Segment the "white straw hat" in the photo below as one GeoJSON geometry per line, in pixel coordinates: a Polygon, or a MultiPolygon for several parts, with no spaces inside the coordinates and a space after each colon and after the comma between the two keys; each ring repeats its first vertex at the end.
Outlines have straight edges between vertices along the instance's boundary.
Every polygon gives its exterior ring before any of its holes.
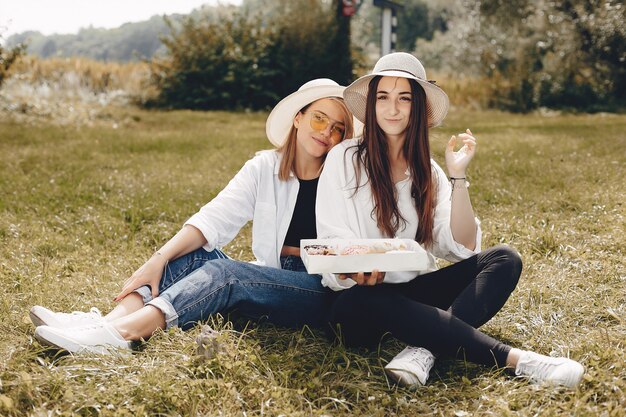
{"type": "Polygon", "coordinates": [[[282,99],[273,109],[268,117],[266,124],[266,134],[271,143],[279,148],[286,140],[294,119],[298,112],[304,107],[320,99],[332,97],[343,98],[343,93],[345,87],[341,86],[331,79],[323,78],[312,80],[304,84],[295,92],[282,99]]]}
{"type": "Polygon", "coordinates": [[[427,110],[429,127],[434,127],[440,125],[447,113],[449,108],[449,102],[448,97],[443,90],[427,80],[425,70],[421,63],[417,58],[410,54],[402,52],[397,52],[386,55],[380,58],[377,62],[371,74],[359,78],[346,88],[344,92],[344,98],[347,105],[357,119],[365,123],[366,106],[369,83],[373,77],[378,76],[400,77],[415,80],[423,87],[426,93],[428,108],[427,110]]]}

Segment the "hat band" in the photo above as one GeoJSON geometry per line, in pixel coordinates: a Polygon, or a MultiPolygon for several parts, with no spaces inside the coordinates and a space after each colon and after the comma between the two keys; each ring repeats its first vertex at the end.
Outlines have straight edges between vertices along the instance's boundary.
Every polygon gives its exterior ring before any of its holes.
{"type": "Polygon", "coordinates": [[[390,69],[385,69],[378,72],[394,71],[403,72],[408,74],[415,78],[422,80],[422,78],[421,78],[409,71],[404,70],[400,69],[396,69],[388,68],[390,69]]]}

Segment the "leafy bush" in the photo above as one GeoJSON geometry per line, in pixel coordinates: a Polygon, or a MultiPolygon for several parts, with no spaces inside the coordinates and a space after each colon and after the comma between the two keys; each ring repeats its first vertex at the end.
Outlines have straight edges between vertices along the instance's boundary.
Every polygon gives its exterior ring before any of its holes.
{"type": "Polygon", "coordinates": [[[152,75],[153,80],[160,92],[158,98],[152,104],[165,107],[203,109],[238,108],[249,106],[261,107],[275,98],[263,90],[264,81],[270,74],[264,60],[267,50],[268,30],[259,26],[241,14],[236,13],[214,21],[200,20],[190,17],[185,19],[178,30],[172,29],[172,35],[163,41],[169,53],[167,57],[153,61],[152,75]]]}
{"type": "Polygon", "coordinates": [[[320,0],[298,0],[289,2],[277,0],[281,7],[272,9],[274,13],[261,13],[250,16],[245,9],[223,8],[219,16],[191,17],[184,19],[179,29],[171,26],[171,35],[163,41],[168,51],[166,56],[153,62],[152,80],[160,92],[158,98],[145,104],[173,108],[210,109],[262,109],[270,107],[282,97],[294,91],[307,81],[314,78],[325,77],[331,78],[340,83],[349,83],[352,78],[352,65],[347,35],[341,33],[339,20],[335,16],[334,6],[320,0]]]}

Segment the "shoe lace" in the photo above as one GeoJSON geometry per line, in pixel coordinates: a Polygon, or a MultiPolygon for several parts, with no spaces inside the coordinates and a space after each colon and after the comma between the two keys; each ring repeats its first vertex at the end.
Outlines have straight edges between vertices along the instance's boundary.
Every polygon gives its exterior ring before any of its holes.
{"type": "Polygon", "coordinates": [[[426,369],[430,367],[434,361],[432,354],[421,349],[413,349],[409,354],[409,360],[416,363],[423,368],[426,369]]]}
{"type": "Polygon", "coordinates": [[[71,331],[78,332],[87,331],[106,328],[105,327],[107,326],[105,324],[100,322],[101,323],[92,323],[73,328],[71,331]]]}
{"type": "Polygon", "coordinates": [[[72,313],[68,314],[73,317],[91,317],[98,318],[102,316],[100,311],[96,307],[92,307],[89,312],[77,311],[73,311],[72,313]]]}
{"type": "Polygon", "coordinates": [[[551,372],[552,372],[556,365],[548,360],[542,360],[533,358],[533,359],[524,364],[524,365],[518,374],[525,374],[529,377],[534,380],[541,380],[549,376],[551,372]]]}

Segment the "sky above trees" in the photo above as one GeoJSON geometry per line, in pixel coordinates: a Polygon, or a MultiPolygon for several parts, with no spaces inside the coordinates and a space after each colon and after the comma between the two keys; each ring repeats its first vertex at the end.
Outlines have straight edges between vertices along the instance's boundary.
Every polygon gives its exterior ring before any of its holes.
{"type": "Polygon", "coordinates": [[[155,15],[178,13],[188,13],[194,9],[206,4],[214,5],[218,3],[240,4],[241,0],[109,0],[86,1],[80,0],[22,0],[18,1],[0,1],[0,35],[6,39],[10,35],[27,31],[38,31],[46,35],[55,33],[64,34],[76,33],[81,28],[85,28],[90,26],[108,28],[117,27],[125,23],[146,20],[155,15]]]}

